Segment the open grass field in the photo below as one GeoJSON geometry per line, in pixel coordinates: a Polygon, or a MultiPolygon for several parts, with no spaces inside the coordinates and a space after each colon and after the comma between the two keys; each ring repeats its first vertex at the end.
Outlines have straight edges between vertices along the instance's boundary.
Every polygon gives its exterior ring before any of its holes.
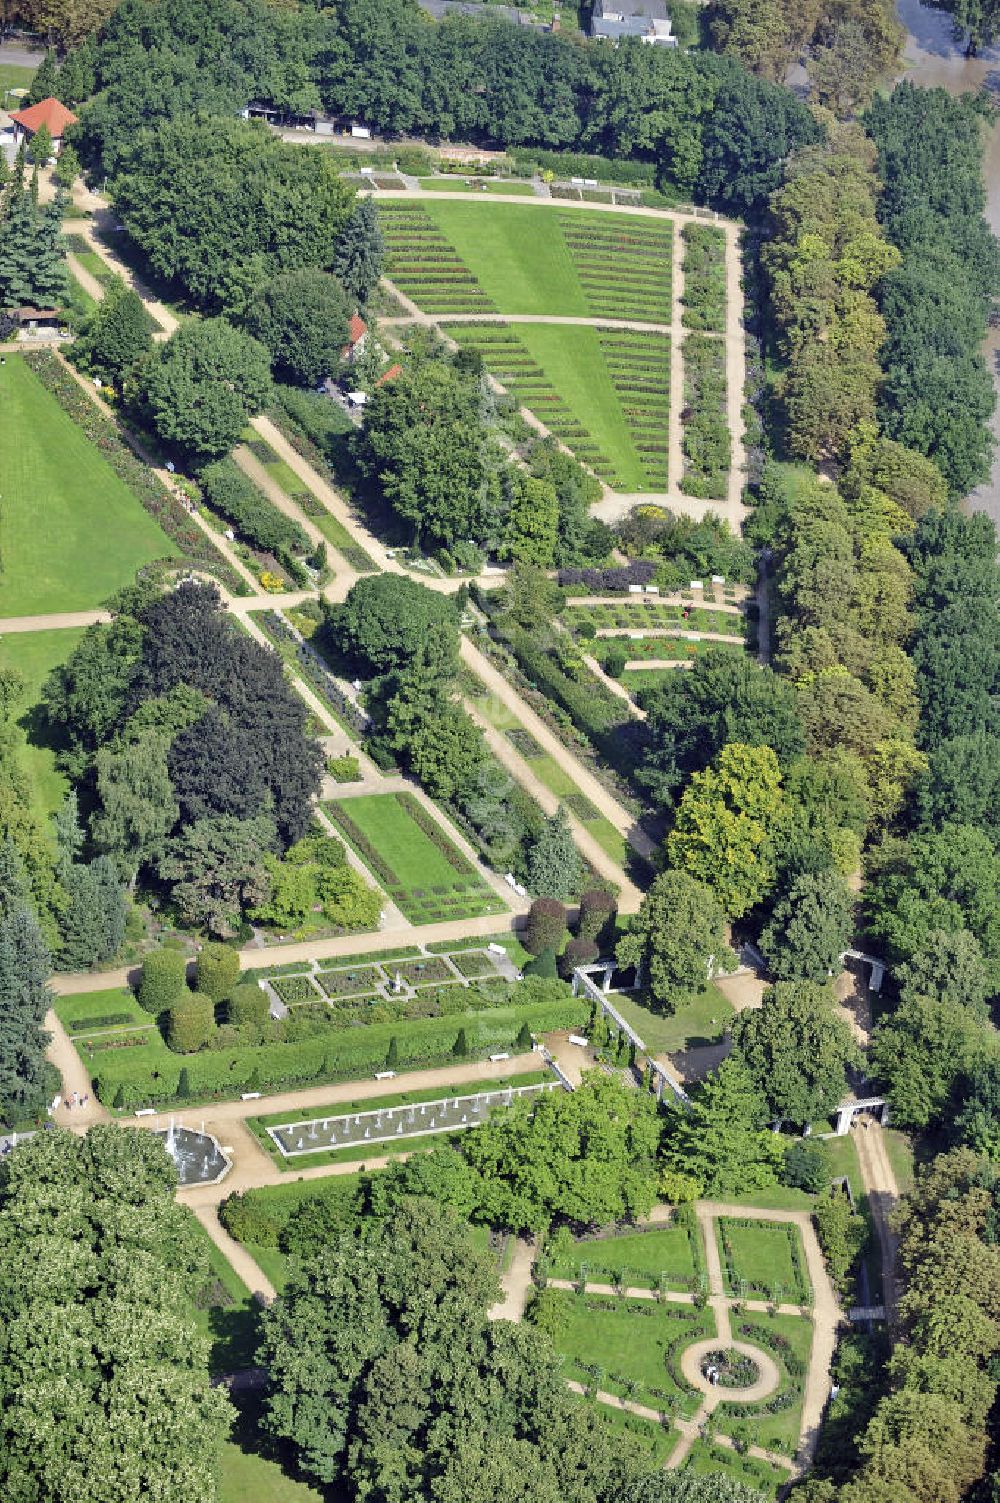
{"type": "Polygon", "coordinates": [[[699,1398],[676,1380],[680,1352],[689,1344],[715,1332],[715,1319],[712,1310],[698,1311],[691,1306],[593,1296],[550,1290],[545,1297],[563,1305],[563,1323],[554,1340],[557,1350],[566,1357],[563,1376],[646,1404],[667,1413],[689,1416],[698,1406],[699,1398]]]}
{"type": "Polygon", "coordinates": [[[14,356],[0,370],[0,617],[83,609],[99,605],[117,588],[131,581],[140,565],[175,553],[171,543],[97,449],[45,389],[21,358],[14,356]]]}
{"type": "Polygon", "coordinates": [[[374,794],[327,802],[323,806],[345,838],[351,843],[410,921],[418,923],[507,911],[505,903],[481,879],[472,865],[415,801],[398,794],[374,794]],[[428,820],[427,830],[420,826],[428,820]]]}
{"type": "Polygon", "coordinates": [[[621,1276],[628,1287],[665,1288],[685,1291],[696,1287],[703,1262],[697,1225],[689,1228],[674,1225],[653,1230],[597,1239],[578,1239],[569,1254],[549,1258],[547,1267],[551,1277],[578,1280],[586,1268],[586,1281],[602,1283],[621,1276]]]}
{"type": "Polygon", "coordinates": [[[671,322],[672,223],[530,204],[520,205],[461,201],[458,194],[455,202],[391,200],[379,205],[388,248],[388,276],[405,293],[431,314],[487,311],[555,316],[635,318],[645,322],[671,322]]]}
{"type": "Polygon", "coordinates": [[[587,325],[475,323],[447,325],[449,335],[464,347],[474,348],[494,375],[591,469],[613,488],[628,492],[665,490],[667,482],[667,438],[670,347],[666,335],[604,330],[587,325]]]}
{"type": "MultiPolygon", "coordinates": [[[[11,89],[29,89],[34,76],[35,69],[14,64],[0,63],[0,108],[15,109],[20,108],[20,101],[12,96],[8,99],[4,98],[11,89]]],[[[42,60],[42,54],[39,53],[39,64],[42,60]]]]}
{"type": "MultiPolygon", "coordinates": [[[[59,807],[69,787],[68,779],[55,768],[55,752],[34,722],[41,687],[53,669],[68,658],[80,640],[83,631],[72,627],[45,632],[0,635],[0,668],[12,668],[22,675],[25,682],[16,710],[19,731],[24,740],[20,761],[29,784],[31,805],[40,817],[50,816],[59,807]]],[[[4,502],[0,491],[0,520],[4,502]]]]}
{"type": "Polygon", "coordinates": [[[704,993],[681,1004],[673,1015],[657,1012],[644,1005],[634,993],[615,993],[615,1006],[656,1055],[674,1053],[686,1048],[717,1041],[732,1018],[732,1008],[728,999],[711,983],[704,993]]]}
{"type": "Polygon", "coordinates": [[[663,682],[665,674],[671,673],[678,670],[671,668],[642,668],[640,669],[629,669],[623,672],[620,681],[628,692],[641,706],[642,702],[640,697],[641,691],[656,688],[663,682]]]}
{"type": "Polygon", "coordinates": [[[773,1297],[780,1301],[800,1301],[810,1297],[810,1292],[799,1230],[793,1224],[744,1221],[733,1218],[718,1218],[717,1233],[726,1286],[730,1293],[753,1297],[773,1297]]]}

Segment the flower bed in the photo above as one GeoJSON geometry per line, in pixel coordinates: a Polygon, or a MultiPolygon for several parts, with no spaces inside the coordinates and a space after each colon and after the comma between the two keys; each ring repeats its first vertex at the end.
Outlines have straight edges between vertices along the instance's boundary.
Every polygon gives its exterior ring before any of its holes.
{"type": "Polygon", "coordinates": [[[305,975],[295,975],[273,979],[271,984],[276,993],[286,1005],[318,1001],[320,994],[310,978],[305,975]]]}
{"type": "Polygon", "coordinates": [[[375,964],[346,969],[327,970],[316,973],[315,979],[329,998],[333,999],[371,991],[382,984],[386,978],[382,967],[375,964]]]}
{"type": "Polygon", "coordinates": [[[692,333],[683,343],[685,406],[682,413],[685,470],[680,482],[683,492],[697,497],[725,499],[731,460],[731,443],[726,406],[726,351],[723,343],[704,334],[692,333]]]}
{"type": "Polygon", "coordinates": [[[715,226],[687,223],[682,230],[684,245],[683,323],[687,328],[722,333],[725,328],[726,301],[725,232],[715,226]]]}

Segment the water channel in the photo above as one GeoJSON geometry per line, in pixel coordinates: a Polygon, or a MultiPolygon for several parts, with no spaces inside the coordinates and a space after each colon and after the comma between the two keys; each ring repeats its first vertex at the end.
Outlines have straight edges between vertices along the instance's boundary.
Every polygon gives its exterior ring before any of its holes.
{"type": "MultiPolygon", "coordinates": [[[[991,47],[975,58],[966,58],[963,43],[955,41],[950,17],[945,13],[927,8],[917,0],[897,0],[897,14],[907,32],[902,77],[924,87],[940,86],[953,94],[986,88],[1000,101],[1000,46],[991,47]]],[[[984,159],[984,173],[987,196],[986,217],[995,234],[1000,235],[1000,124],[990,133],[984,159]]],[[[985,511],[1000,528],[1000,451],[997,447],[990,481],[971,494],[968,503],[969,509],[985,511]]],[[[988,332],[984,353],[1000,395],[1000,327],[988,332]]],[[[991,423],[994,433],[1000,442],[1000,407],[1000,403],[991,423]]]]}

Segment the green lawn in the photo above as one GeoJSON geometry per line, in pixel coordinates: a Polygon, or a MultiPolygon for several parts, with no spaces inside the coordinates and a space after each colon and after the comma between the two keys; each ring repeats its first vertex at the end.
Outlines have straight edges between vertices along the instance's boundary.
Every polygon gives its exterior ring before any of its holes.
{"type": "Polygon", "coordinates": [[[243,1450],[234,1442],[226,1442],[222,1451],[219,1482],[219,1503],[293,1503],[323,1503],[323,1494],[312,1487],[289,1477],[276,1462],[243,1450]]]}
{"type": "Polygon", "coordinates": [[[570,1255],[554,1258],[547,1264],[551,1277],[578,1280],[585,1266],[587,1282],[605,1282],[621,1273],[629,1287],[667,1288],[685,1290],[695,1287],[701,1262],[700,1248],[696,1250],[697,1228],[687,1229],[681,1226],[669,1226],[652,1231],[633,1233],[601,1239],[582,1239],[576,1242],[570,1255]]]}
{"type": "MultiPolygon", "coordinates": [[[[446,238],[500,312],[585,317],[594,310],[578,271],[581,255],[574,255],[568,236],[589,231],[597,235],[635,233],[635,219],[544,205],[424,201],[420,206],[446,238]]],[[[669,221],[660,224],[650,221],[637,232],[665,245],[657,270],[670,270],[669,221]]],[[[646,321],[669,320],[669,299],[650,303],[646,321]]],[[[620,246],[620,262],[628,256],[627,248],[620,246]]]]}
{"type": "MultiPolygon", "coordinates": [[[[13,97],[5,100],[6,91],[14,89],[29,89],[36,69],[12,64],[0,63],[0,108],[15,110],[21,107],[21,102],[13,97]]],[[[43,55],[39,53],[39,64],[43,55]]]]}
{"type": "Polygon", "coordinates": [[[887,1154],[901,1194],[906,1194],[912,1189],[914,1181],[914,1152],[911,1139],[904,1133],[894,1129],[887,1129],[884,1133],[887,1154]]]}
{"type": "Polygon", "coordinates": [[[719,1218],[716,1224],[725,1281],[728,1292],[755,1297],[775,1297],[784,1302],[800,1301],[809,1291],[800,1231],[792,1224],[753,1221],[741,1222],[733,1218],[719,1218]]]}
{"type": "Polygon", "coordinates": [[[723,1474],[771,1498],[775,1497],[779,1488],[789,1480],[790,1473],[753,1457],[740,1455],[729,1448],[714,1444],[709,1440],[699,1438],[695,1442],[684,1464],[683,1471],[688,1471],[696,1475],[723,1474]]]}
{"type": "Polygon", "coordinates": [[[155,1020],[139,1004],[130,988],[124,987],[102,991],[56,997],[54,1010],[68,1032],[79,1035],[103,1027],[115,1026],[96,1022],[101,1018],[122,1016],[123,1021],[119,1026],[152,1026],[155,1020]]]}
{"type": "MultiPolygon", "coordinates": [[[[54,749],[45,740],[44,733],[33,725],[32,709],[37,705],[41,687],[54,667],[66,661],[80,640],[83,631],[74,627],[44,632],[16,633],[0,636],[0,667],[17,669],[26,683],[17,705],[17,717],[24,744],[20,760],[29,784],[31,805],[42,818],[50,815],[59,807],[69,788],[68,778],[56,769],[54,749]]],[[[2,530],[3,500],[0,491],[0,530],[2,530]]],[[[3,588],[3,578],[0,574],[0,593],[3,588]]]]}
{"type": "Polygon", "coordinates": [[[44,388],[21,358],[14,356],[0,371],[0,617],[77,610],[100,605],[116,588],[131,581],[140,565],[176,553],[172,544],[80,428],[44,388]]]}
{"type": "Polygon", "coordinates": [[[412,923],[428,922],[507,911],[503,900],[484,883],[472,865],[435,823],[435,838],[426,833],[404,801],[405,795],[373,794],[323,804],[338,829],[372,867],[374,875],[412,923]]]}
{"type": "Polygon", "coordinates": [[[471,185],[462,178],[444,176],[418,179],[420,189],[429,192],[450,192],[495,195],[533,197],[535,189],[531,183],[505,180],[477,180],[471,185]]]}
{"type": "Polygon", "coordinates": [[[546,1297],[563,1305],[563,1328],[554,1336],[555,1348],[565,1356],[564,1377],[588,1384],[596,1382],[599,1389],[634,1399],[666,1412],[688,1416],[698,1407],[699,1397],[679,1385],[668,1364],[679,1371],[676,1360],[684,1347],[715,1332],[714,1312],[681,1305],[661,1305],[651,1301],[599,1298],[551,1290],[546,1297]]]}
{"type": "Polygon", "coordinates": [[[669,1054],[701,1044],[717,1041],[732,1018],[732,1008],[727,998],[711,983],[703,994],[681,1003],[676,1012],[668,1015],[651,1009],[641,1003],[634,994],[615,993],[615,1005],[624,1017],[639,1034],[654,1055],[669,1054]]]}

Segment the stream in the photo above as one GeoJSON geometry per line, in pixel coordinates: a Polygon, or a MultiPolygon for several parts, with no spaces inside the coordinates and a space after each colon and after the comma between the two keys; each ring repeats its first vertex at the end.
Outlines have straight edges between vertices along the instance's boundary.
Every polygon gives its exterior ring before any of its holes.
{"type": "MultiPolygon", "coordinates": [[[[897,0],[897,15],[907,32],[901,76],[920,86],[931,87],[939,86],[954,94],[986,87],[1000,96],[1000,45],[989,48],[976,58],[966,58],[962,44],[954,41],[950,16],[927,8],[917,0],[897,0]]],[[[986,217],[994,233],[1000,235],[1000,125],[996,125],[988,140],[983,164],[987,196],[986,217]]],[[[972,510],[986,512],[1000,528],[1000,406],[999,402],[991,425],[998,442],[991,479],[969,495],[967,506],[972,510]]],[[[984,353],[1000,395],[1000,328],[990,328],[984,347],[984,353]]]]}

